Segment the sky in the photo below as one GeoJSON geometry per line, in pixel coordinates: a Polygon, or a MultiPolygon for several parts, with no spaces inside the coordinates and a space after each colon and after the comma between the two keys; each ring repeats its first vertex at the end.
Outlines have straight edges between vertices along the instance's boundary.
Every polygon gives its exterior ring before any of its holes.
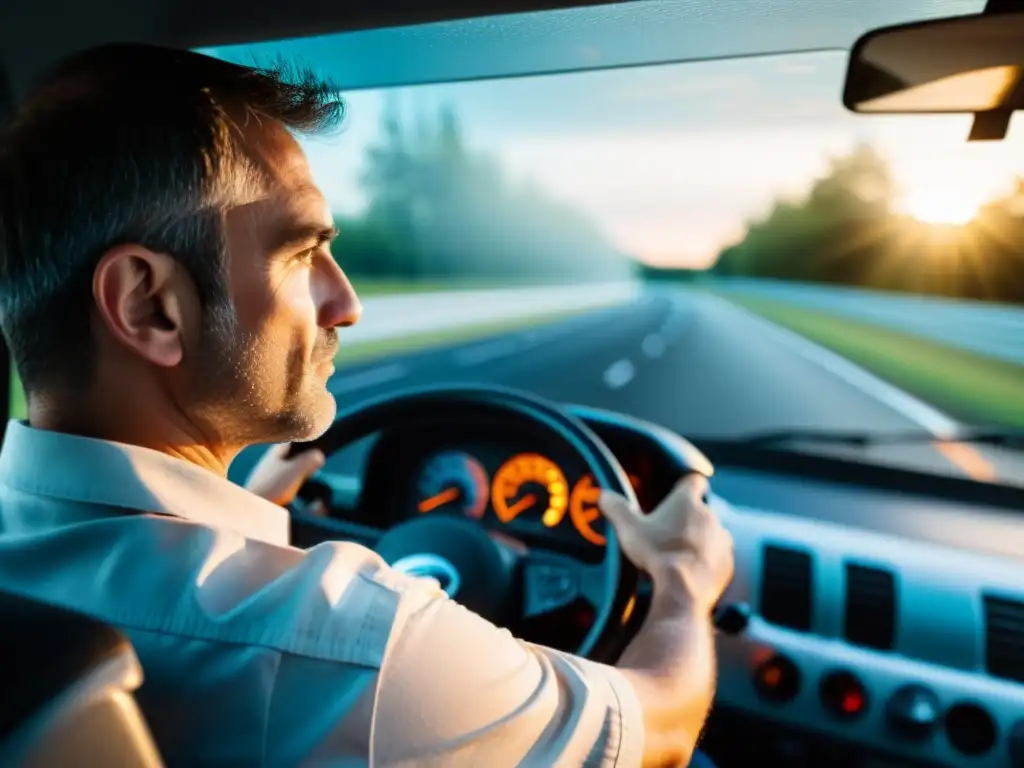
{"type": "MultiPolygon", "coordinates": [[[[1006,142],[966,144],[969,117],[853,115],[839,103],[847,59],[846,52],[818,52],[388,89],[409,118],[450,103],[459,113],[469,145],[496,157],[512,178],[530,181],[585,213],[615,246],[649,264],[700,268],[711,264],[723,247],[741,238],[746,220],[764,215],[779,196],[799,197],[828,166],[829,158],[849,150],[859,140],[871,140],[890,160],[906,211],[925,217],[942,210],[970,209],[1009,188],[1015,174],[1024,174],[1024,121],[1018,115],[1006,142]]],[[[365,203],[356,181],[365,148],[377,135],[385,90],[350,92],[347,119],[339,134],[303,141],[318,182],[338,213],[357,213],[365,203]]]]}

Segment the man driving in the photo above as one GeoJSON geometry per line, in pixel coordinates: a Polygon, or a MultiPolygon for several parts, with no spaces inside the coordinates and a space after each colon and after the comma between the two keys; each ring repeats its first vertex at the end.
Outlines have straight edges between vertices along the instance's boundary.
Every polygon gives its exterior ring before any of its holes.
{"type": "Polygon", "coordinates": [[[321,132],[343,117],[337,88],[312,76],[246,68],[192,52],[135,45],[110,45],[80,53],[56,68],[27,96],[0,139],[0,305],[2,328],[28,396],[29,419],[9,424],[0,456],[0,588],[91,615],[120,628],[134,644],[146,675],[138,699],[168,765],[580,766],[687,765],[711,704],[716,676],[711,611],[733,573],[732,540],[703,501],[705,479],[686,477],[654,512],[644,517],[622,497],[606,493],[600,501],[628,557],[653,580],[653,599],[646,621],[614,668],[519,640],[450,600],[434,583],[397,574],[374,552],[352,543],[326,543],[305,551],[289,546],[287,500],[324,458],[314,450],[287,461],[280,447],[272,449],[245,490],[226,479],[231,460],[248,445],[312,440],[331,426],[337,404],[326,387],[338,343],[337,329],[357,322],[362,308],[329,246],[335,234],[330,210],[294,135],[321,132]]]}

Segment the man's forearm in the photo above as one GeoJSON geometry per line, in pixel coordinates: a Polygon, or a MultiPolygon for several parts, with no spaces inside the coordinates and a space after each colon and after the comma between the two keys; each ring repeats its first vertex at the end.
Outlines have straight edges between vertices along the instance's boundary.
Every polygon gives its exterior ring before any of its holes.
{"type": "Polygon", "coordinates": [[[712,703],[715,684],[715,663],[713,626],[708,608],[693,601],[679,573],[653,574],[654,592],[648,616],[637,635],[625,651],[617,666],[634,686],[644,712],[645,734],[645,766],[687,765],[712,703]]]}

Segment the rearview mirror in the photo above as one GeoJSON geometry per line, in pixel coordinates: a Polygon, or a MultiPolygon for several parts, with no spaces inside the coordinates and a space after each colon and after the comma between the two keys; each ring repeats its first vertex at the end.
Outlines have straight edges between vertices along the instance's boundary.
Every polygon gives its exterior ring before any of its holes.
{"type": "Polygon", "coordinates": [[[851,53],[842,102],[851,111],[862,113],[996,113],[1008,123],[1010,113],[1024,108],[1024,11],[957,17],[876,29],[858,39],[851,53]]]}

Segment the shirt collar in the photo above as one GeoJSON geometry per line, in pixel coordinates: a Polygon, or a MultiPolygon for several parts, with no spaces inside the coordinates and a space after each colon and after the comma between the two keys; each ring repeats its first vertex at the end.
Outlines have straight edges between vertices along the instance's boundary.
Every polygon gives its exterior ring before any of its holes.
{"type": "Polygon", "coordinates": [[[24,493],[64,500],[174,516],[214,528],[231,530],[249,538],[281,546],[287,545],[289,537],[289,516],[286,510],[199,466],[148,448],[32,428],[24,421],[11,420],[8,424],[0,453],[0,483],[24,493]]]}

